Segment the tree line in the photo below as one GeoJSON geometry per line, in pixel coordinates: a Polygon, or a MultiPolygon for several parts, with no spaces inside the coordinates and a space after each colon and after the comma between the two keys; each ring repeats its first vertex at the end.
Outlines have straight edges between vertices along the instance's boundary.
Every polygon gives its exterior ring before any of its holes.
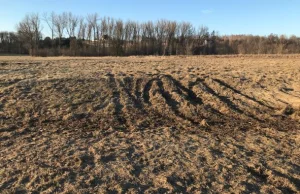
{"type": "Polygon", "coordinates": [[[75,15],[70,12],[64,12],[59,14],[53,13],[40,15],[35,13],[26,15],[17,25],[17,32],[0,32],[0,53],[17,54],[29,54],[33,56],[58,56],[62,55],[69,56],[118,56],[141,55],[198,55],[221,54],[279,54],[300,53],[300,38],[295,36],[287,37],[283,35],[279,36],[274,34],[267,36],[239,35],[221,36],[214,31],[210,32],[208,28],[203,26],[197,28],[189,22],[179,22],[161,19],[157,21],[138,22],[130,20],[126,21],[109,17],[100,17],[97,13],[89,14],[85,17],[75,15]],[[43,27],[43,23],[50,32],[50,36],[43,37],[42,32],[43,27]]]}

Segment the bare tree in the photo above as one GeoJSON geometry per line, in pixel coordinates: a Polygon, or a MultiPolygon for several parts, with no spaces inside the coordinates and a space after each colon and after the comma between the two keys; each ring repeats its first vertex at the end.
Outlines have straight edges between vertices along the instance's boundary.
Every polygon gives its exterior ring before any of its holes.
{"type": "Polygon", "coordinates": [[[140,27],[139,23],[135,22],[134,22],[130,25],[132,25],[133,35],[133,36],[134,52],[131,54],[137,55],[135,54],[139,54],[139,44],[140,36],[139,38],[140,34],[140,27]]]}
{"type": "MultiPolygon", "coordinates": [[[[151,21],[140,23],[133,21],[129,21],[125,22],[108,17],[99,18],[97,13],[87,15],[85,18],[76,16],[70,12],[66,13],[56,14],[53,11],[50,15],[44,14],[42,19],[46,22],[51,32],[52,40],[57,34],[58,40],[58,45],[52,45],[53,48],[57,47],[60,53],[62,45],[70,48],[70,53],[63,50],[64,54],[69,54],[76,55],[79,53],[91,55],[150,55],[154,54],[161,55],[188,54],[199,54],[234,53],[279,53],[288,52],[288,50],[298,50],[299,41],[276,36],[272,35],[267,37],[255,37],[247,36],[233,37],[231,36],[224,38],[223,43],[221,38],[213,32],[209,32],[207,27],[202,26],[196,31],[192,24],[187,22],[176,23],[176,21],[160,20],[154,23],[151,21]],[[65,35],[69,37],[70,41],[61,42],[65,35]],[[76,52],[83,48],[83,52],[76,52]],[[78,40],[74,37],[77,36],[78,40]]],[[[23,40],[26,40],[30,51],[32,54],[38,46],[40,34],[39,29],[25,24],[30,22],[36,27],[41,25],[27,16],[19,25],[20,33],[26,31],[34,33],[39,35],[33,35],[27,32],[27,37],[23,34],[23,40]]],[[[45,45],[51,45],[49,37],[41,46],[45,48],[45,45]]]]}
{"type": "Polygon", "coordinates": [[[98,14],[96,13],[92,14],[90,14],[87,16],[87,20],[89,24],[90,25],[91,25],[93,32],[94,40],[98,40],[98,38],[99,38],[97,34],[98,26],[97,22],[98,20],[98,14]]]}
{"type": "Polygon", "coordinates": [[[178,46],[178,54],[186,54],[187,52],[187,48],[189,41],[190,38],[193,34],[193,27],[191,23],[186,22],[182,22],[178,27],[179,29],[178,46]]]}
{"type": "Polygon", "coordinates": [[[167,21],[165,20],[158,20],[155,26],[155,32],[157,39],[157,50],[159,55],[161,55],[165,54],[165,52],[167,44],[167,21]]]}
{"type": "Polygon", "coordinates": [[[79,19],[79,26],[77,35],[78,39],[85,39],[86,37],[86,31],[87,25],[84,21],[84,19],[85,18],[81,17],[79,19]]]}
{"type": "Polygon", "coordinates": [[[96,48],[98,55],[99,53],[99,41],[100,37],[99,35],[98,20],[99,20],[98,15],[99,14],[95,13],[93,14],[89,14],[86,19],[87,19],[89,27],[90,27],[93,33],[93,37],[94,45],[96,48]]]}
{"type": "Polygon", "coordinates": [[[54,23],[55,31],[57,32],[59,40],[59,44],[58,49],[59,47],[59,51],[60,53],[61,42],[62,36],[63,38],[64,31],[66,27],[67,23],[67,13],[64,12],[64,13],[57,15],[55,15],[54,23]]]}
{"type": "Polygon", "coordinates": [[[99,28],[100,28],[99,30],[101,35],[102,51],[102,55],[106,55],[106,47],[107,43],[111,37],[109,37],[108,32],[108,24],[107,19],[108,18],[104,17],[100,19],[100,23],[99,28]]]}
{"type": "Polygon", "coordinates": [[[75,30],[78,25],[79,19],[78,17],[74,15],[70,12],[66,14],[66,30],[69,36],[70,37],[74,37],[75,35],[75,30]]]}
{"type": "Polygon", "coordinates": [[[114,34],[115,20],[112,18],[108,17],[106,18],[107,28],[107,33],[109,34],[107,34],[110,39],[108,41],[108,54],[111,54],[112,46],[113,46],[112,42],[114,34]]]}
{"type": "Polygon", "coordinates": [[[49,28],[51,32],[51,37],[52,41],[54,37],[55,25],[55,18],[56,16],[54,12],[50,12],[52,13],[49,15],[46,13],[44,13],[42,19],[45,21],[49,28]]]}
{"type": "Polygon", "coordinates": [[[41,22],[40,18],[38,14],[33,14],[29,15],[26,15],[24,19],[19,23],[17,27],[18,33],[22,40],[28,45],[30,52],[31,55],[35,55],[37,54],[38,46],[39,41],[41,37],[41,22]]]}
{"type": "Polygon", "coordinates": [[[166,24],[166,29],[165,27],[166,33],[166,38],[165,43],[166,45],[164,51],[164,55],[168,55],[173,54],[173,50],[174,44],[173,46],[174,41],[177,28],[177,24],[176,22],[168,21],[166,24]]]}
{"type": "Polygon", "coordinates": [[[124,37],[125,41],[124,46],[124,50],[127,55],[132,53],[132,49],[134,44],[133,37],[134,33],[133,30],[135,23],[136,22],[131,21],[127,21],[124,26],[124,37]]]}

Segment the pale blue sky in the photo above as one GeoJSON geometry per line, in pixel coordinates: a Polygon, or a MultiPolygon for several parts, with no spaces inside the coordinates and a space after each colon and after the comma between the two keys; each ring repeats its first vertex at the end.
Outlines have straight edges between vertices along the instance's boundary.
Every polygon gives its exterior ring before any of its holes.
{"type": "MultiPolygon", "coordinates": [[[[210,30],[217,30],[221,35],[228,34],[244,34],[267,35],[271,33],[278,34],[295,35],[300,36],[300,0],[146,0],[78,0],[0,0],[0,31],[8,30],[9,31],[15,31],[16,24],[21,21],[25,14],[35,12],[41,13],[54,11],[59,14],[64,11],[71,12],[77,15],[85,16],[89,13],[93,13],[97,12],[101,16],[109,16],[125,20],[129,19],[133,20],[142,21],[164,19],[183,21],[188,21],[192,23],[196,26],[206,25],[210,30]]],[[[44,29],[44,34],[47,34],[47,25],[43,25],[44,29]]]]}

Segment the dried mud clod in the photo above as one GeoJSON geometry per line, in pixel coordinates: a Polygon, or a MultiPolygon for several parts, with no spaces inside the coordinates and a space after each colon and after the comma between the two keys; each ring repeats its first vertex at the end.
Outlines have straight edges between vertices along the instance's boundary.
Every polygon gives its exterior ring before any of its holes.
{"type": "Polygon", "coordinates": [[[283,114],[288,116],[291,115],[295,112],[294,108],[290,105],[286,106],[282,111],[282,115],[283,114]]]}

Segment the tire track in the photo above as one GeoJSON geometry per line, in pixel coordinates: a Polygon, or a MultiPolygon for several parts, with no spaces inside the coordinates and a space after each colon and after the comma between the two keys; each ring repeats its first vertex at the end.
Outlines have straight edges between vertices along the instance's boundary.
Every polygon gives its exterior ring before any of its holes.
{"type": "Polygon", "coordinates": [[[128,97],[129,99],[132,103],[135,108],[140,110],[144,110],[143,104],[141,102],[138,98],[136,91],[134,91],[134,83],[133,85],[134,80],[131,78],[124,78],[124,79],[119,81],[119,85],[128,97]]]}
{"type": "Polygon", "coordinates": [[[182,94],[181,90],[184,91],[187,95],[187,100],[194,105],[203,105],[203,100],[201,98],[197,97],[197,95],[191,90],[182,85],[182,84],[171,76],[169,75],[163,75],[162,78],[166,77],[167,78],[173,82],[176,86],[176,87],[180,89],[180,90],[177,90],[181,92],[178,94],[182,94]]]}
{"type": "Polygon", "coordinates": [[[199,77],[196,81],[196,82],[190,84],[190,85],[192,88],[197,85],[200,84],[201,86],[200,88],[204,90],[204,92],[206,92],[215,97],[220,101],[226,105],[228,107],[236,112],[240,114],[244,114],[244,111],[243,111],[230,100],[229,100],[227,96],[222,96],[220,95],[212,89],[209,85],[205,83],[204,79],[199,79],[199,77]]]}
{"type": "Polygon", "coordinates": [[[130,84],[128,85],[125,84],[125,80],[120,78],[117,82],[117,83],[121,96],[120,100],[123,105],[122,112],[125,117],[129,128],[131,129],[135,129],[138,124],[136,123],[140,122],[144,122],[142,121],[149,116],[145,109],[144,106],[137,98],[134,94],[132,90],[127,87],[129,86],[133,86],[132,79],[130,84]]]}
{"type": "Polygon", "coordinates": [[[143,86],[142,85],[143,79],[139,78],[137,78],[135,82],[135,87],[134,85],[135,89],[135,95],[137,99],[141,101],[142,95],[142,91],[141,91],[143,86]]]}
{"type": "Polygon", "coordinates": [[[182,120],[186,120],[190,122],[195,125],[198,124],[198,123],[191,119],[185,116],[178,110],[178,106],[181,104],[174,99],[173,99],[171,94],[167,91],[165,90],[163,81],[161,79],[157,78],[152,78],[154,79],[149,80],[146,84],[143,91],[143,96],[144,102],[151,106],[152,106],[153,103],[150,101],[154,100],[150,98],[150,91],[153,91],[154,85],[153,87],[154,83],[157,87],[159,89],[157,90],[158,94],[162,96],[164,100],[164,102],[170,109],[174,114],[177,117],[182,120]]]}
{"type": "Polygon", "coordinates": [[[222,86],[226,88],[227,89],[231,90],[236,93],[244,97],[249,100],[254,102],[262,106],[272,110],[274,109],[273,107],[269,106],[258,100],[245,94],[238,90],[234,88],[228,84],[223,81],[219,79],[211,79],[214,81],[218,83],[222,86]]]}
{"type": "Polygon", "coordinates": [[[119,86],[118,88],[117,82],[114,76],[115,75],[109,75],[108,84],[110,86],[109,89],[111,89],[112,93],[112,101],[114,105],[114,110],[113,114],[118,122],[122,127],[124,124],[127,129],[128,127],[128,126],[126,118],[124,116],[122,109],[124,108],[124,104],[122,104],[120,100],[121,96],[121,92],[119,90],[119,86]]]}
{"type": "Polygon", "coordinates": [[[142,77],[122,76],[117,76],[113,74],[108,74],[100,79],[59,79],[51,80],[51,86],[45,86],[46,89],[50,88],[55,93],[51,98],[51,102],[59,100],[59,96],[64,96],[65,93],[71,94],[72,98],[65,99],[64,106],[72,106],[67,113],[77,115],[81,114],[86,115],[85,119],[95,115],[99,115],[100,126],[121,126],[121,128],[131,129],[140,126],[148,126],[152,125],[161,126],[171,126],[185,121],[190,124],[197,127],[201,126],[220,127],[228,128],[245,126],[246,124],[255,125],[260,123],[266,125],[276,118],[269,114],[272,108],[259,100],[242,92],[219,79],[207,78],[197,78],[196,81],[188,82],[187,86],[170,75],[155,75],[142,77]],[[261,115],[264,120],[257,119],[261,115]],[[79,83],[83,88],[78,87],[79,83]],[[85,114],[85,110],[90,112],[85,114]],[[93,89],[98,86],[98,89],[93,89]]]}
{"type": "Polygon", "coordinates": [[[165,100],[166,104],[169,106],[176,116],[181,118],[181,119],[190,121],[191,123],[195,125],[199,124],[199,123],[195,121],[190,118],[187,117],[179,111],[178,105],[180,105],[181,104],[174,99],[173,99],[171,94],[167,91],[166,91],[164,87],[164,84],[159,78],[156,83],[159,88],[160,95],[162,95],[165,100]]]}

